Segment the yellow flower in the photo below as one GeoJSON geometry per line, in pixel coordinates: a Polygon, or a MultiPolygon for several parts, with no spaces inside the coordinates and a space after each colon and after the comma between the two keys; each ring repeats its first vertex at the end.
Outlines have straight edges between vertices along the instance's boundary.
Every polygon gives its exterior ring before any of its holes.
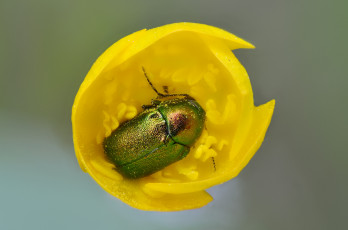
{"type": "Polygon", "coordinates": [[[211,26],[191,23],[176,23],[149,30],[145,29],[132,34],[115,43],[98,58],[84,80],[76,96],[72,111],[73,136],[76,156],[83,171],[87,172],[108,192],[133,207],[144,210],[173,211],[199,208],[212,201],[212,197],[204,190],[210,187],[227,181],[235,177],[246,165],[261,145],[272,116],[275,102],[271,101],[258,107],[254,107],[252,88],[246,71],[230,50],[241,48],[255,48],[251,44],[223,30],[211,26]],[[149,105],[156,94],[149,85],[141,68],[145,68],[154,86],[162,93],[162,86],[168,86],[169,93],[185,93],[193,97],[206,111],[205,130],[186,158],[173,164],[154,174],[140,179],[128,179],[123,177],[115,170],[115,166],[106,159],[102,144],[104,139],[124,121],[131,119],[139,113],[142,105],[149,105]]]}

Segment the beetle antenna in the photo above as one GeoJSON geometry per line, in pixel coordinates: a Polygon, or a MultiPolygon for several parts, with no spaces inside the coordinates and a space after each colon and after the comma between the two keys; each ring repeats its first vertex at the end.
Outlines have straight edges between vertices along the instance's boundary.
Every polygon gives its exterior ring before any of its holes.
{"type": "Polygon", "coordinates": [[[142,65],[142,69],[147,80],[151,87],[156,93],[157,95],[161,97],[165,97],[165,95],[158,92],[157,90],[153,85],[149,79],[149,78],[146,72],[144,67],[142,65]]]}
{"type": "Polygon", "coordinates": [[[150,81],[148,76],[144,67],[142,65],[142,69],[147,80],[151,87],[156,93],[158,96],[159,97],[165,97],[178,96],[182,96],[188,99],[193,99],[194,101],[194,98],[187,94],[167,94],[169,93],[165,94],[159,93],[155,87],[153,85],[151,81],[150,81]]]}

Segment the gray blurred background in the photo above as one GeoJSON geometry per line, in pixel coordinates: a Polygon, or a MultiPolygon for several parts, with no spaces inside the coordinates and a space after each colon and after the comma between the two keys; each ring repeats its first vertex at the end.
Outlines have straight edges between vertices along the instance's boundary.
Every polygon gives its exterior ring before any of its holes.
{"type": "Polygon", "coordinates": [[[88,1],[0,0],[0,229],[186,229],[245,229],[249,230],[310,229],[347,229],[346,223],[348,215],[347,119],[348,113],[346,91],[348,87],[347,73],[348,47],[347,13],[348,1],[260,0],[203,1],[185,0],[168,1],[142,0],[113,1],[109,0],[88,1]],[[249,164],[236,179],[208,190],[216,200],[201,209],[169,213],[147,212],[134,209],[108,194],[87,175],[81,171],[75,158],[72,139],[70,116],[74,97],[88,70],[99,55],[109,46],[124,36],[144,28],[151,28],[170,23],[183,21],[203,23],[223,28],[256,45],[256,50],[239,50],[235,53],[249,73],[254,92],[255,104],[259,105],[274,98],[276,102],[275,112],[263,145],[249,164]]]}

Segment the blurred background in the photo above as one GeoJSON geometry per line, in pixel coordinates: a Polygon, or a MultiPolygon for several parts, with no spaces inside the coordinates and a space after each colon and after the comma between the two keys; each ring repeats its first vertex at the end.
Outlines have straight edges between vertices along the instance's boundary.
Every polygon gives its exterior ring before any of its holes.
{"type": "Polygon", "coordinates": [[[348,50],[347,1],[301,0],[286,1],[216,0],[180,0],[172,1],[138,0],[116,1],[108,0],[90,1],[0,0],[0,229],[212,229],[278,230],[283,229],[347,229],[348,183],[347,151],[348,109],[345,92],[348,88],[347,71],[348,50]],[[239,50],[235,53],[249,73],[254,92],[255,105],[260,105],[274,98],[276,105],[274,116],[262,147],[237,178],[208,190],[215,200],[201,209],[169,213],[147,212],[134,209],[106,193],[91,177],[80,170],[74,154],[70,117],[74,96],[92,64],[103,51],[122,37],[144,28],[151,28],[170,23],[183,21],[203,23],[222,28],[254,44],[256,50],[239,50]]]}

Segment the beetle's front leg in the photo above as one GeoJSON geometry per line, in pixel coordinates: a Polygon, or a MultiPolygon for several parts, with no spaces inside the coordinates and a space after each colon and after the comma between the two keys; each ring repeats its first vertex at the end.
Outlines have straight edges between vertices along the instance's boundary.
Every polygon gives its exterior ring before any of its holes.
{"type": "Polygon", "coordinates": [[[142,105],[142,109],[145,110],[152,109],[150,108],[154,108],[157,106],[151,105],[142,105]]]}
{"type": "Polygon", "coordinates": [[[151,101],[151,105],[142,105],[142,109],[145,110],[155,108],[161,103],[161,101],[153,99],[151,101]]]}
{"type": "Polygon", "coordinates": [[[161,102],[160,100],[153,99],[152,98],[151,103],[154,107],[158,106],[161,102]]]}

